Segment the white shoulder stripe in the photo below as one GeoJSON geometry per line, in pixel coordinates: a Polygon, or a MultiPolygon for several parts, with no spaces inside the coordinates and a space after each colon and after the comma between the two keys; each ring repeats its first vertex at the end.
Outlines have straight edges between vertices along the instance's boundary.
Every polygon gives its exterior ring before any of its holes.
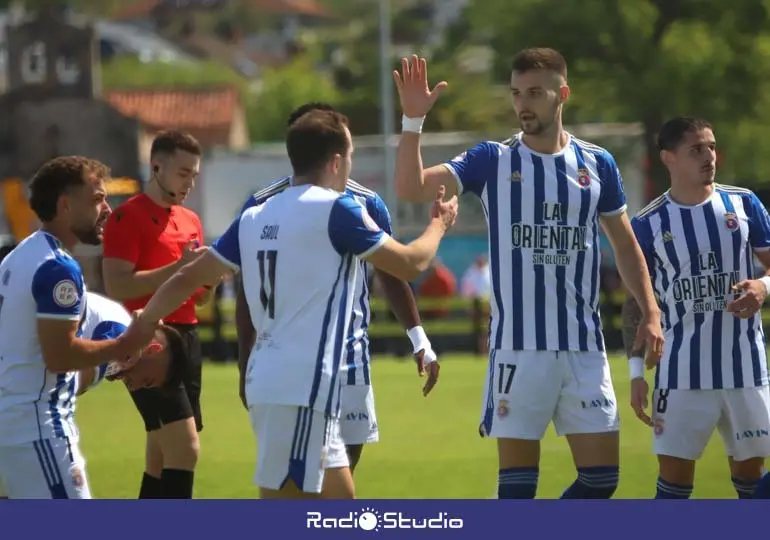
{"type": "Polygon", "coordinates": [[[642,218],[653,212],[665,204],[667,200],[666,195],[662,194],[652,201],[648,205],[638,212],[637,217],[642,218]]]}
{"type": "Polygon", "coordinates": [[[252,196],[255,199],[259,199],[271,195],[273,195],[287,188],[290,184],[290,177],[286,177],[254,193],[252,196]]]}
{"type": "Polygon", "coordinates": [[[607,150],[597,145],[584,140],[573,137],[573,139],[581,148],[595,152],[599,152],[603,153],[607,150]]]}
{"type": "Polygon", "coordinates": [[[366,196],[373,197],[377,196],[376,192],[368,188],[349,178],[347,182],[347,188],[359,194],[366,196]]]}
{"type": "Polygon", "coordinates": [[[736,186],[721,184],[716,184],[716,188],[723,191],[741,194],[749,194],[753,193],[752,190],[745,188],[736,186]]]}

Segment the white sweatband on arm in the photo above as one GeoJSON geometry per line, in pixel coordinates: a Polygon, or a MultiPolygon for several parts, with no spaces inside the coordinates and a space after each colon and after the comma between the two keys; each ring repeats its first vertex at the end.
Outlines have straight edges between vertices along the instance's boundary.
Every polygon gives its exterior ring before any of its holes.
{"type": "Polygon", "coordinates": [[[413,355],[423,351],[423,364],[428,365],[437,361],[437,357],[427,336],[422,326],[417,326],[407,330],[407,334],[413,346],[413,355]]]}
{"type": "Polygon", "coordinates": [[[632,380],[638,378],[644,378],[644,362],[643,358],[637,356],[629,358],[629,363],[630,379],[632,380]]]}
{"type": "Polygon", "coordinates": [[[759,281],[760,281],[765,285],[767,293],[770,294],[770,276],[765,276],[759,279],[759,281]]]}
{"type": "Polygon", "coordinates": [[[421,133],[425,117],[410,118],[402,114],[402,132],[406,132],[421,133]]]}

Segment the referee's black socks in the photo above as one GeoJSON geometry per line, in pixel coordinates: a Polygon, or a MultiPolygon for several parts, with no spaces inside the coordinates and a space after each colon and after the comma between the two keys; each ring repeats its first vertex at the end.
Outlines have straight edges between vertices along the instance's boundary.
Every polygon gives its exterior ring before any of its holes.
{"type": "Polygon", "coordinates": [[[142,479],[139,495],[139,499],[155,499],[162,498],[162,483],[161,479],[150,475],[145,472],[142,479]]]}
{"type": "Polygon", "coordinates": [[[162,490],[162,498],[167,499],[192,499],[194,479],[194,471],[175,469],[163,469],[161,478],[162,490]]]}

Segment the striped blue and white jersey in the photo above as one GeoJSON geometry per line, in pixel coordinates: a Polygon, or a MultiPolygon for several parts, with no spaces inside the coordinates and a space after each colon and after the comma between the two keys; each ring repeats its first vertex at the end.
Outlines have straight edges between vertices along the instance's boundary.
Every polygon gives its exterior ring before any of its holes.
{"type": "MultiPolygon", "coordinates": [[[[371,314],[369,302],[369,265],[360,260],[360,266],[354,290],[354,301],[351,322],[346,345],[345,357],[342,366],[342,385],[371,385],[370,356],[368,330],[370,324],[371,314]]],[[[347,184],[346,193],[359,201],[366,209],[369,215],[386,234],[392,234],[390,214],[382,198],[375,192],[350,179],[347,184]]],[[[291,177],[285,177],[273,183],[249,197],[242,210],[259,205],[291,186],[291,177]]]]}
{"type": "Polygon", "coordinates": [[[599,309],[600,233],[598,217],[619,215],[626,211],[626,201],[620,173],[613,157],[607,150],[570,136],[567,145],[558,154],[541,154],[527,147],[518,135],[507,143],[483,142],[444,164],[457,178],[459,194],[471,193],[480,198],[488,222],[489,242],[489,259],[492,281],[490,348],[509,350],[603,351],[604,343],[599,309]]]}
{"type": "Polygon", "coordinates": [[[312,185],[291,186],[260,205],[248,208],[212,246],[211,252],[234,269],[240,269],[244,291],[257,337],[249,358],[246,374],[246,397],[249,405],[260,404],[305,406],[328,415],[338,415],[342,365],[345,359],[360,264],[360,260],[381,247],[390,237],[370,217],[365,207],[352,196],[312,185]]]}
{"type": "Polygon", "coordinates": [[[726,304],[736,297],[731,288],[739,281],[755,278],[753,252],[770,249],[770,216],[755,194],[743,188],[717,185],[710,199],[697,206],[682,206],[673,201],[667,192],[656,199],[632,219],[632,225],[646,259],[655,292],[661,307],[665,339],[664,354],[656,373],[655,387],[666,389],[719,389],[764,386],[768,381],[765,343],[760,312],[749,319],[740,319],[725,311],[726,304]]]}
{"type": "Polygon", "coordinates": [[[37,330],[37,319],[56,319],[80,321],[79,335],[81,335],[86,309],[85,286],[81,268],[54,236],[39,230],[22,241],[0,264],[0,445],[13,445],[53,438],[77,438],[79,434],[74,419],[77,372],[53,373],[47,369],[42,356],[37,330]]]}

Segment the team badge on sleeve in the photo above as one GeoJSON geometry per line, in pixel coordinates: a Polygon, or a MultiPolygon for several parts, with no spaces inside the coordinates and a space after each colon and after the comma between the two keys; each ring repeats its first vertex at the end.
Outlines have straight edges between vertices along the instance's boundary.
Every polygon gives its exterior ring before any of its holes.
{"type": "Polygon", "coordinates": [[[76,284],[71,280],[62,280],[55,285],[53,291],[53,298],[55,303],[59,306],[65,308],[73,307],[79,301],[79,293],[76,284]]]}
{"type": "Polygon", "coordinates": [[[736,214],[732,213],[725,213],[724,218],[725,216],[725,224],[728,230],[733,231],[737,230],[739,227],[739,222],[736,214]]]}

